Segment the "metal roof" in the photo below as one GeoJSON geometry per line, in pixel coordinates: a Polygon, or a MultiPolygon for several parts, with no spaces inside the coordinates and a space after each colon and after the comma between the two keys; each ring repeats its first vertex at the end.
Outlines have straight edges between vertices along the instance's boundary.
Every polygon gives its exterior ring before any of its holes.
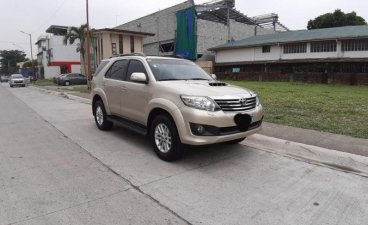
{"type": "Polygon", "coordinates": [[[327,40],[348,39],[353,38],[368,38],[368,25],[364,25],[360,26],[351,26],[331,28],[308,30],[293,31],[281,32],[273,34],[262,35],[250,37],[245,39],[222,45],[211,48],[210,50],[216,51],[217,50],[238,48],[277,44],[310,41],[327,40]]]}
{"type": "Polygon", "coordinates": [[[118,29],[114,28],[105,28],[101,29],[93,29],[90,31],[98,33],[99,32],[108,32],[121,33],[132,34],[144,36],[154,36],[156,35],[152,33],[142,32],[127,30],[118,29]]]}

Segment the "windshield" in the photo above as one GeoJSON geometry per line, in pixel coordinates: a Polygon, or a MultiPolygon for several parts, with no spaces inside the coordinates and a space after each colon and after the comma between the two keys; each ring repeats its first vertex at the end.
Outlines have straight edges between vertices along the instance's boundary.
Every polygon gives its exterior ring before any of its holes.
{"type": "Polygon", "coordinates": [[[151,69],[154,76],[157,81],[180,80],[213,80],[205,71],[194,63],[189,61],[182,60],[164,59],[146,59],[151,69]]]}
{"type": "Polygon", "coordinates": [[[11,75],[11,78],[16,79],[23,78],[23,76],[21,75],[11,75]]]}

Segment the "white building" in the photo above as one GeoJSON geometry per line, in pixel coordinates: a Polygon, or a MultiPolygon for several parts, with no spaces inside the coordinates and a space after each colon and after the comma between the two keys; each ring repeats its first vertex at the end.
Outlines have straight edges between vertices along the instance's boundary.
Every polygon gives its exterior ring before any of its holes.
{"type": "MultiPolygon", "coordinates": [[[[239,78],[246,78],[256,79],[253,73],[259,73],[261,80],[272,72],[276,74],[280,80],[288,80],[283,74],[310,73],[321,73],[321,82],[326,82],[341,81],[341,83],[368,83],[367,79],[368,67],[368,26],[364,26],[352,26],[311,30],[291,31],[272,34],[255,36],[231,43],[218,46],[210,49],[216,53],[215,62],[216,72],[225,76],[229,75],[240,74],[239,78]],[[344,74],[345,78],[335,76],[337,73],[344,74]],[[351,74],[349,80],[345,75],[351,74]],[[353,75],[362,77],[363,78],[352,77],[353,75]]],[[[271,76],[268,80],[272,80],[271,76]]],[[[317,82],[319,78],[315,78],[317,82]]]]}
{"type": "Polygon", "coordinates": [[[77,41],[72,45],[69,44],[65,45],[63,44],[64,36],[68,31],[68,27],[63,26],[59,26],[51,25],[46,31],[47,35],[41,35],[36,43],[38,47],[38,51],[37,56],[39,66],[38,71],[41,76],[47,79],[54,77],[63,73],[81,73],[80,60],[80,55],[77,49],[79,42],[77,41]]]}

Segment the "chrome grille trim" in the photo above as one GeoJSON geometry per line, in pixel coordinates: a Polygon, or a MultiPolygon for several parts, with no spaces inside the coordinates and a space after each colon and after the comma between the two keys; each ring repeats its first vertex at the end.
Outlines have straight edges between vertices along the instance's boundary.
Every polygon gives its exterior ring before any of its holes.
{"type": "Polygon", "coordinates": [[[251,97],[249,98],[243,98],[233,99],[235,98],[229,99],[214,99],[214,100],[219,106],[223,111],[248,111],[256,108],[256,103],[257,105],[256,98],[257,97],[251,97]],[[244,102],[244,104],[241,103],[244,102]],[[245,99],[245,103],[244,101],[245,99]]]}

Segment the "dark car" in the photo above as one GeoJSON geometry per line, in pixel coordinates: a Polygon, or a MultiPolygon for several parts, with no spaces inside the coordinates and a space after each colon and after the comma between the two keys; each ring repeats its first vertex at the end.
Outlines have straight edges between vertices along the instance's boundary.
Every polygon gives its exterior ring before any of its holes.
{"type": "Polygon", "coordinates": [[[61,74],[59,75],[58,75],[54,77],[53,78],[53,82],[57,84],[58,84],[58,79],[61,79],[59,78],[65,75],[68,75],[66,74],[61,74]]]}
{"type": "Polygon", "coordinates": [[[58,85],[62,85],[66,86],[73,85],[83,84],[87,84],[87,77],[81,74],[75,73],[69,73],[71,74],[66,74],[62,76],[56,78],[57,82],[58,85]]]}

